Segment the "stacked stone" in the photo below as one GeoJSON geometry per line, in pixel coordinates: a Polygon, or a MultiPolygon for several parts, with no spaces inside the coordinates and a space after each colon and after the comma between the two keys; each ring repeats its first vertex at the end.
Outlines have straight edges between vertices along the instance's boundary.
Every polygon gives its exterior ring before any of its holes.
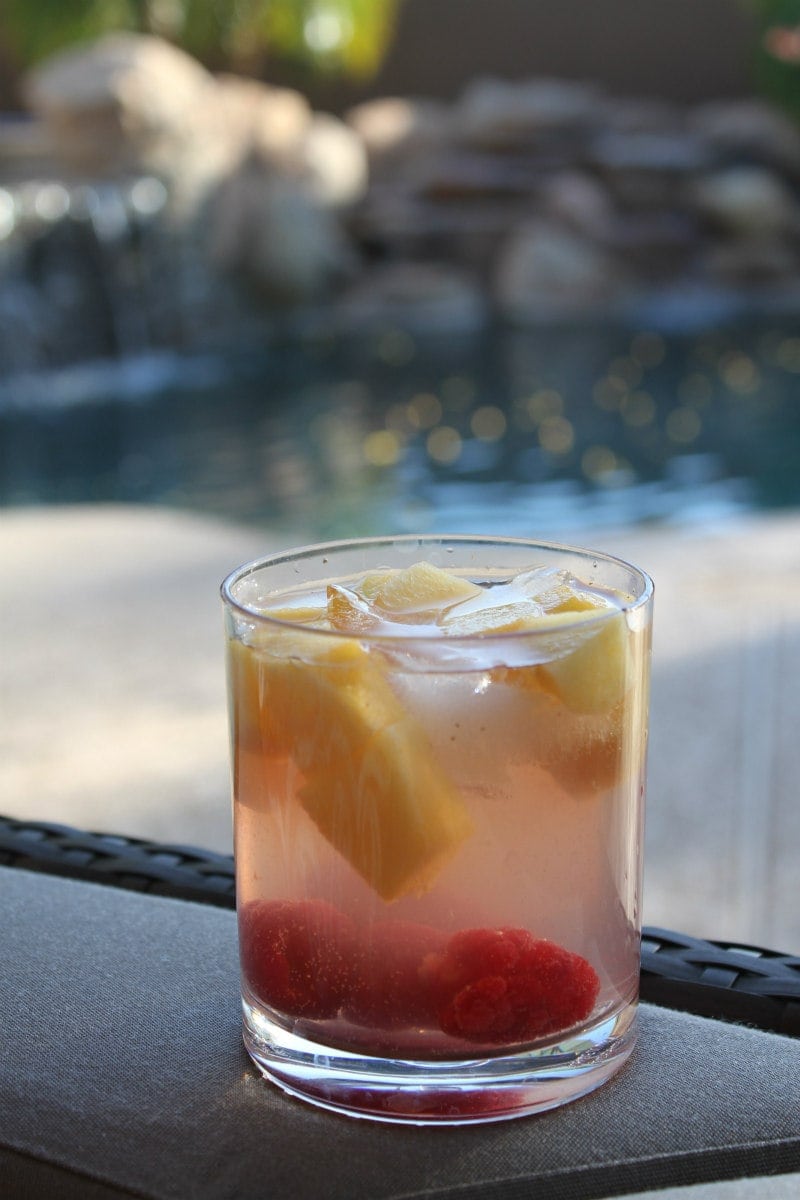
{"type": "Polygon", "coordinates": [[[755,301],[762,295],[796,297],[800,247],[800,132],[788,118],[757,99],[717,102],[682,109],[663,101],[608,98],[592,85],[548,80],[509,82],[479,79],[452,106],[398,99],[370,102],[349,115],[369,151],[371,185],[356,224],[360,239],[408,273],[408,259],[466,269],[504,317],[523,322],[630,312],[653,297],[725,292],[755,301]]]}
{"type": "Polygon", "coordinates": [[[353,251],[336,215],[338,209],[362,194],[366,184],[366,155],[358,136],[340,120],[314,111],[299,93],[232,76],[215,77],[182,51],[155,37],[117,34],[50,59],[28,77],[26,92],[30,108],[49,132],[55,157],[71,178],[110,179],[151,176],[164,183],[169,195],[169,215],[174,230],[196,239],[198,249],[215,267],[248,277],[269,301],[292,303],[320,295],[353,264],[353,251]]]}
{"type": "Polygon", "coordinates": [[[758,100],[716,102],[683,109],[664,101],[611,98],[593,84],[541,79],[521,81],[475,80],[453,103],[392,98],[362,104],[342,119],[313,111],[300,93],[238,78],[213,76],[188,55],[153,37],[115,35],[53,57],[27,79],[27,98],[66,181],[151,178],[163,186],[168,201],[158,219],[185,245],[210,293],[218,277],[243,282],[269,312],[324,305],[328,322],[346,330],[385,320],[433,331],[471,329],[494,317],[521,323],[658,314],[727,298],[730,303],[797,303],[800,286],[800,132],[787,117],[758,100]]]}

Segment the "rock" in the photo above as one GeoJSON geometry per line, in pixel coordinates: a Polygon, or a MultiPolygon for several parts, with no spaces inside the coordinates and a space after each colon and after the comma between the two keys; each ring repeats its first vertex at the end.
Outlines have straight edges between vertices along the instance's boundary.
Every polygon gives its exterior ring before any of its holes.
{"type": "Polygon", "coordinates": [[[412,176],[414,186],[421,195],[430,199],[446,201],[498,199],[514,200],[518,196],[529,196],[538,189],[545,174],[537,164],[522,156],[494,154],[459,148],[454,148],[429,157],[412,176]]]}
{"type": "Polygon", "coordinates": [[[612,256],[586,237],[544,220],[534,220],[525,223],[512,233],[501,251],[496,269],[494,289],[497,303],[502,313],[512,321],[523,323],[606,315],[618,296],[624,279],[620,268],[612,256]]]}
{"type": "Polygon", "coordinates": [[[231,76],[212,77],[198,62],[158,38],[119,33],[53,57],[28,78],[27,92],[31,105],[47,127],[65,165],[95,178],[104,175],[149,174],[166,182],[176,235],[200,229],[193,248],[219,267],[240,272],[269,300],[297,303],[319,297],[353,258],[339,225],[325,209],[355,202],[367,187],[366,153],[356,134],[337,118],[313,114],[307,101],[297,92],[231,76]]]}
{"type": "Polygon", "coordinates": [[[395,97],[366,101],[348,111],[345,119],[361,140],[373,169],[405,159],[410,155],[422,153],[441,146],[449,140],[452,123],[450,106],[441,101],[395,97]]]}
{"type": "Polygon", "coordinates": [[[617,204],[622,208],[634,211],[664,208],[679,203],[681,189],[686,178],[713,165],[707,147],[696,134],[677,130],[653,132],[605,130],[594,136],[587,148],[587,162],[601,176],[617,204]]]}
{"type": "Polygon", "coordinates": [[[618,218],[606,243],[631,268],[650,285],[688,269],[699,241],[698,222],[682,210],[650,209],[642,212],[626,213],[618,218]]]}
{"type": "Polygon", "coordinates": [[[180,166],[187,142],[192,140],[197,108],[202,108],[215,85],[213,78],[196,60],[158,37],[118,33],[55,55],[29,74],[24,85],[25,97],[32,111],[44,122],[64,166],[96,176],[134,171],[172,176],[180,166]]]}
{"type": "Polygon", "coordinates": [[[281,174],[254,153],[221,184],[208,203],[204,219],[207,224],[206,241],[211,260],[217,267],[245,278],[260,295],[271,303],[293,305],[313,301],[324,296],[334,281],[351,270],[354,264],[353,252],[334,217],[319,204],[303,182],[281,174]]]}
{"type": "Polygon", "coordinates": [[[684,129],[686,120],[684,111],[675,104],[662,98],[620,97],[609,97],[604,99],[602,106],[603,128],[624,134],[663,134],[672,135],[684,129]]]}
{"type": "Polygon", "coordinates": [[[593,138],[589,154],[592,164],[607,171],[629,171],[656,172],[663,175],[688,174],[711,166],[708,149],[698,134],[669,129],[656,131],[614,130],[604,131],[593,138]]]}
{"type": "Polygon", "coordinates": [[[555,174],[546,181],[541,190],[540,203],[544,214],[572,231],[598,241],[605,241],[611,236],[616,220],[615,207],[607,188],[596,178],[578,170],[566,170],[555,174]]]}
{"type": "Polygon", "coordinates": [[[687,194],[689,201],[699,214],[711,227],[729,236],[751,240],[756,239],[767,240],[781,237],[797,231],[800,218],[797,203],[788,185],[769,169],[761,166],[737,166],[700,177],[689,184],[687,194]]]}
{"type": "Polygon", "coordinates": [[[375,269],[356,284],[337,305],[337,324],[346,331],[357,334],[376,325],[396,327],[420,335],[429,334],[471,333],[482,327],[487,317],[486,305],[481,290],[473,279],[464,272],[446,265],[405,261],[375,269]]]}
{"type": "Polygon", "coordinates": [[[56,148],[43,122],[26,116],[14,118],[0,112],[0,183],[8,183],[40,177],[51,171],[56,148]]]}
{"type": "Polygon", "coordinates": [[[48,126],[65,165],[91,175],[145,172],[167,179],[178,195],[178,207],[187,210],[199,202],[205,191],[244,161],[252,151],[284,171],[307,179],[312,193],[325,203],[350,203],[362,193],[366,182],[366,155],[355,134],[334,117],[314,116],[306,99],[295,91],[229,75],[214,78],[197,61],[158,38],[128,34],[105,37],[87,47],[57,55],[31,74],[26,87],[30,104],[48,126]]]}
{"type": "Polygon", "coordinates": [[[217,78],[217,87],[210,99],[217,119],[206,119],[206,124],[216,123],[217,133],[233,149],[232,157],[240,162],[253,148],[264,158],[279,164],[295,164],[298,148],[307,134],[312,121],[312,112],[308,101],[298,92],[292,89],[275,87],[254,80],[232,75],[222,75],[217,78]]]}
{"type": "Polygon", "coordinates": [[[358,137],[345,123],[331,115],[313,112],[307,100],[298,92],[232,76],[220,76],[203,109],[196,113],[196,145],[200,153],[199,173],[204,171],[208,181],[216,181],[241,165],[251,154],[280,173],[305,183],[309,193],[322,205],[338,207],[355,203],[364,193],[368,179],[366,153],[358,137]]]}
{"type": "Polygon", "coordinates": [[[467,87],[453,110],[454,136],[463,143],[478,147],[502,150],[538,139],[570,136],[595,125],[597,120],[598,91],[589,85],[558,80],[540,79],[512,82],[495,79],[479,79],[467,87]]]}
{"type": "Polygon", "coordinates": [[[320,113],[313,117],[298,148],[298,157],[302,172],[308,181],[311,193],[322,205],[336,207],[351,205],[361,199],[367,189],[368,171],[366,151],[357,134],[344,123],[331,115],[320,113]]]}
{"type": "Polygon", "coordinates": [[[363,195],[367,182],[366,152],[358,136],[342,121],[331,115],[313,112],[307,100],[299,92],[229,75],[219,76],[202,111],[196,114],[197,128],[203,131],[204,154],[214,154],[219,164],[216,174],[220,175],[244,161],[251,153],[291,177],[306,180],[311,194],[323,204],[337,206],[353,203],[363,195]]]}
{"type": "MultiPolygon", "coordinates": [[[[480,328],[487,306],[476,280],[486,281],[501,313],[519,322],[606,315],[618,302],[700,278],[722,292],[760,281],[781,285],[800,270],[800,131],[783,115],[759,100],[723,101],[686,109],[655,99],[609,97],[593,85],[556,79],[477,79],[453,102],[389,97],[353,107],[344,120],[314,111],[300,92],[232,75],[214,77],[192,58],[156,37],[116,33],[53,57],[28,75],[27,94],[35,119],[26,125],[24,145],[0,123],[0,171],[12,177],[21,156],[35,162],[49,145],[59,157],[50,184],[64,191],[63,224],[71,229],[82,212],[109,265],[111,252],[153,226],[191,278],[192,295],[235,295],[238,308],[259,311],[236,281],[245,279],[268,305],[307,305],[330,295],[333,284],[350,283],[360,245],[366,258],[392,265],[368,272],[335,306],[335,319],[346,328],[385,319],[420,331],[480,328]],[[125,189],[137,185],[151,189],[127,205],[125,189]]],[[[33,236],[15,208],[11,218],[0,209],[0,240],[33,236]]],[[[54,212],[51,193],[41,193],[32,209],[41,224],[54,212]]]]}
{"type": "Polygon", "coordinates": [[[710,101],[698,106],[690,112],[689,126],[705,139],[710,147],[729,161],[749,160],[767,164],[794,174],[800,173],[800,129],[788,116],[765,101],[757,99],[710,101]]]}
{"type": "Polygon", "coordinates": [[[710,245],[702,257],[702,271],[712,281],[735,287],[784,282],[796,276],[799,264],[797,252],[783,242],[758,239],[710,245]]]}

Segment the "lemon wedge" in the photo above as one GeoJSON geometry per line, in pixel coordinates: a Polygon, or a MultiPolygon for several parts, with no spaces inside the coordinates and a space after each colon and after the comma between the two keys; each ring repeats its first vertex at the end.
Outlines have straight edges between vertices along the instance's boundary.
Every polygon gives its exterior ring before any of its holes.
{"type": "Polygon", "coordinates": [[[305,777],[298,800],[322,833],[360,875],[387,901],[425,890],[473,829],[460,795],[436,762],[422,727],[409,716],[390,687],[380,664],[356,640],[321,636],[295,629],[260,635],[256,646],[232,641],[229,650],[235,738],[266,758],[289,755],[305,777]]]}

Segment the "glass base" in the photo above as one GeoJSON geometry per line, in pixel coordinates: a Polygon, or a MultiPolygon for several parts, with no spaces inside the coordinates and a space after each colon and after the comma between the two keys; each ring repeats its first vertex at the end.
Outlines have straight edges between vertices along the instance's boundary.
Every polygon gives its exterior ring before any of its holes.
{"type": "Polygon", "coordinates": [[[319,1045],[290,1033],[245,1001],[244,1006],[244,1043],[249,1054],[264,1075],[289,1094],[326,1109],[356,1117],[391,1123],[420,1125],[485,1123],[517,1118],[561,1106],[598,1088],[619,1070],[635,1048],[635,1002],[593,1026],[550,1045],[502,1057],[449,1061],[429,1061],[374,1058],[319,1045]]]}

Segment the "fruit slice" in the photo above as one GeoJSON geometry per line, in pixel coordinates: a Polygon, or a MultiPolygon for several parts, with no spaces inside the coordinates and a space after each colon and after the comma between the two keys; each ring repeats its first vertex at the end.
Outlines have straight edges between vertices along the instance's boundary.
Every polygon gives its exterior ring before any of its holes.
{"type": "Polygon", "coordinates": [[[352,747],[322,771],[315,766],[308,772],[306,785],[299,794],[300,802],[323,834],[386,902],[409,893],[420,895],[428,889],[451,856],[472,831],[472,823],[459,796],[430,753],[422,729],[407,716],[379,727],[366,739],[370,713],[364,712],[363,724],[347,720],[352,747]]]}
{"type": "Polygon", "coordinates": [[[444,617],[440,623],[442,630],[449,636],[478,636],[529,630],[537,627],[537,622],[541,620],[542,614],[538,605],[531,601],[523,600],[509,603],[489,605],[460,614],[457,609],[444,617]]]}
{"type": "Polygon", "coordinates": [[[331,626],[338,631],[351,634],[367,634],[379,631],[386,623],[371,610],[366,601],[357,593],[346,587],[339,585],[329,585],[327,589],[327,613],[331,626]]]}
{"type": "Polygon", "coordinates": [[[272,609],[268,608],[261,610],[261,615],[276,620],[289,623],[311,625],[322,628],[326,626],[327,612],[325,606],[295,605],[289,605],[272,609]]]}
{"type": "Polygon", "coordinates": [[[322,833],[384,900],[392,900],[408,892],[421,893],[432,883],[441,868],[473,829],[459,794],[433,758],[424,730],[408,716],[388,683],[379,662],[354,640],[289,630],[267,634],[259,648],[232,642],[229,654],[233,696],[234,736],[238,743],[265,757],[290,756],[305,777],[298,799],[322,833]]]}
{"type": "Polygon", "coordinates": [[[401,570],[388,572],[382,581],[372,580],[369,590],[371,604],[381,613],[395,620],[429,619],[431,615],[453,605],[481,595],[483,591],[481,587],[460,576],[456,575],[423,561],[401,570]]]}
{"type": "Polygon", "coordinates": [[[501,624],[502,614],[495,626],[487,625],[485,632],[502,632],[512,628],[549,635],[538,640],[537,649],[546,652],[549,661],[535,665],[505,668],[495,672],[495,678],[530,690],[545,690],[557,698],[574,714],[599,715],[609,712],[622,701],[629,687],[628,654],[628,631],[623,612],[600,604],[596,604],[577,595],[560,603],[558,609],[534,615],[514,626],[501,624]]]}
{"type": "MultiPolygon", "coordinates": [[[[603,620],[586,627],[586,634],[571,652],[540,667],[539,674],[543,685],[554,693],[572,712],[584,714],[600,714],[608,712],[622,700],[628,688],[628,631],[624,616],[620,611],[609,611],[609,615],[603,620]]],[[[598,609],[555,612],[542,619],[551,627],[560,620],[566,625],[582,618],[594,618],[598,609]]]]}
{"type": "MultiPolygon", "coordinates": [[[[366,654],[358,644],[343,639],[322,637],[288,628],[277,632],[261,630],[252,635],[253,644],[247,645],[233,638],[228,644],[228,667],[234,744],[241,750],[245,749],[271,757],[291,755],[304,760],[310,752],[302,749],[315,733],[315,725],[328,695],[343,686],[348,697],[360,679],[359,668],[366,654]],[[316,686],[308,687],[305,681],[308,671],[315,672],[316,686]]],[[[339,724],[346,721],[351,708],[344,703],[339,724]]],[[[331,731],[331,739],[337,736],[337,729],[331,731]]],[[[384,719],[392,719],[393,710],[384,719]]]]}

